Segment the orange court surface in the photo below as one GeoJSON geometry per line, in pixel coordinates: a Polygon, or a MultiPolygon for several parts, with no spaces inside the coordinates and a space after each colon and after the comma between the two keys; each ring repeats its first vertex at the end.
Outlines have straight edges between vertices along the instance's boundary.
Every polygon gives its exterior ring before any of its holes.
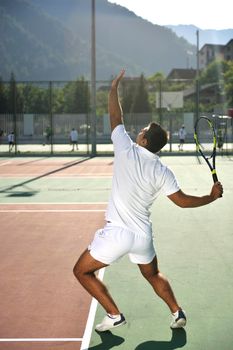
{"type": "Polygon", "coordinates": [[[104,224],[104,213],[106,206],[106,202],[87,202],[83,195],[84,187],[90,185],[91,178],[106,177],[109,181],[112,170],[112,159],[100,161],[82,159],[58,158],[54,159],[46,158],[35,159],[31,158],[0,159],[1,193],[0,211],[1,237],[0,253],[1,259],[1,289],[0,350],[29,349],[49,349],[53,348],[77,350],[81,348],[90,310],[91,299],[75,279],[72,272],[72,268],[80,254],[89,244],[95,231],[104,224]],[[85,177],[85,182],[78,185],[76,179],[85,177]],[[59,178],[59,185],[55,179],[59,178]]]}

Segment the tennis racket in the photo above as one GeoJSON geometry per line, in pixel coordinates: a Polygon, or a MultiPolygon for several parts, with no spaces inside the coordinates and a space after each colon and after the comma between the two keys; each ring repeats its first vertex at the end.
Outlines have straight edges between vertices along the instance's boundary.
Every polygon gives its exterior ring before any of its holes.
{"type": "Polygon", "coordinates": [[[206,162],[211,172],[214,183],[218,181],[218,177],[217,177],[215,160],[216,158],[216,151],[217,139],[215,129],[212,122],[208,117],[202,116],[196,121],[194,128],[194,139],[196,143],[197,151],[199,152],[206,162]]]}

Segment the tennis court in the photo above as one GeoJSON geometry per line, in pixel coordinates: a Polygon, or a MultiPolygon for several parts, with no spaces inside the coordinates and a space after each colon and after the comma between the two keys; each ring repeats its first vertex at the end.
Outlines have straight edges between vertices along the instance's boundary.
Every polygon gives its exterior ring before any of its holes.
{"type": "MultiPolygon", "coordinates": [[[[0,350],[52,350],[57,348],[61,350],[82,350],[86,349],[105,350],[113,348],[128,350],[167,350],[179,348],[194,350],[233,350],[232,324],[233,320],[233,299],[232,295],[233,283],[233,246],[232,189],[233,162],[231,158],[218,156],[217,160],[218,176],[224,187],[224,195],[222,199],[205,207],[194,209],[182,209],[177,207],[165,197],[160,197],[153,206],[151,217],[154,225],[156,247],[161,270],[169,279],[177,297],[188,316],[187,328],[171,332],[169,327],[170,317],[168,309],[141,277],[137,267],[129,262],[127,257],[100,273],[127,319],[127,325],[99,335],[92,328],[102,319],[104,312],[87,294],[75,280],[72,269],[78,257],[91,240],[96,229],[104,225],[104,213],[110,191],[113,157],[87,158],[63,158],[55,157],[33,158],[0,158],[0,223],[1,227],[0,302],[1,307],[0,330],[0,350]]],[[[207,166],[195,157],[173,157],[165,156],[162,161],[173,169],[184,192],[196,194],[207,194],[212,184],[212,180],[207,166]]]]}

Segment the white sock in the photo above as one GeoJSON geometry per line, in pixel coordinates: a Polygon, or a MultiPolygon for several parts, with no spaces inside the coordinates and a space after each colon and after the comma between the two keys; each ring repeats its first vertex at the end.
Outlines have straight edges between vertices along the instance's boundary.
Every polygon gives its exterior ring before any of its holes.
{"type": "Polygon", "coordinates": [[[171,314],[175,317],[178,317],[179,310],[178,310],[174,313],[171,314]]]}
{"type": "Polygon", "coordinates": [[[118,318],[120,315],[121,314],[115,315],[113,315],[108,313],[107,315],[111,318],[114,319],[118,318]]]}

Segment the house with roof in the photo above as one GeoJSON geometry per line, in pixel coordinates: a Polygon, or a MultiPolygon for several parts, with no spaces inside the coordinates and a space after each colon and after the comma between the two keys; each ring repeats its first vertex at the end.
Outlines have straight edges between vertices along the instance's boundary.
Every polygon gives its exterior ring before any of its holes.
{"type": "Polygon", "coordinates": [[[215,60],[224,60],[225,46],[226,45],[207,44],[205,44],[199,51],[199,67],[200,69],[204,69],[206,67],[212,62],[215,60]]]}
{"type": "Polygon", "coordinates": [[[233,39],[232,39],[225,45],[224,52],[224,56],[225,60],[230,61],[228,60],[233,60],[233,39]]]}
{"type": "Polygon", "coordinates": [[[192,69],[185,69],[175,68],[171,70],[171,71],[168,75],[166,79],[169,80],[178,81],[182,82],[180,81],[194,80],[196,76],[196,69],[190,68],[192,69]]]}

